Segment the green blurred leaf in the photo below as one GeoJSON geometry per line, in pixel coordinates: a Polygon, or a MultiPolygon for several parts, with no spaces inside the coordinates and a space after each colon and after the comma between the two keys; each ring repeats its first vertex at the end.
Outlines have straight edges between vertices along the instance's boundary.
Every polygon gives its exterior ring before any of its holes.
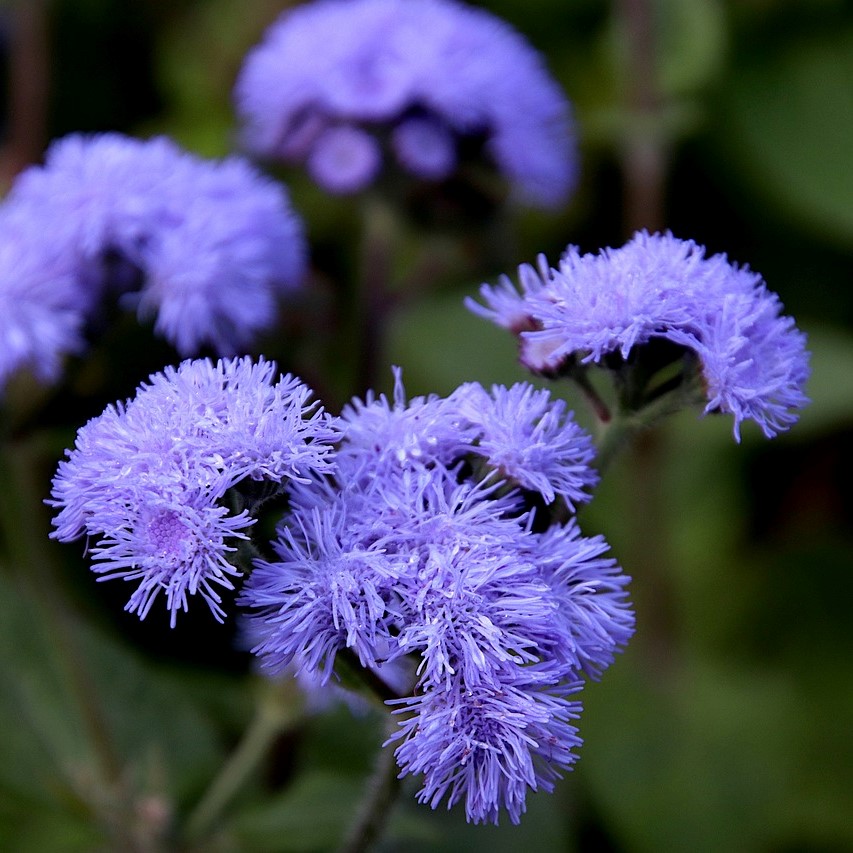
{"type": "Polygon", "coordinates": [[[719,0],[657,0],[656,16],[659,57],[658,85],[662,94],[666,97],[691,94],[711,84],[721,71],[727,44],[726,20],[719,0]]]}
{"type": "MultiPolygon", "coordinates": [[[[388,363],[403,365],[406,386],[410,393],[431,393],[448,394],[463,382],[476,381],[486,384],[529,380],[530,374],[518,365],[515,341],[510,333],[471,313],[463,304],[464,294],[456,292],[425,298],[396,316],[389,334],[388,363]]],[[[476,289],[472,286],[469,295],[476,296],[476,289]]]]}
{"type": "Polygon", "coordinates": [[[827,432],[853,423],[853,338],[839,328],[820,326],[808,330],[808,348],[811,352],[811,375],[806,389],[811,402],[801,415],[800,422],[793,428],[792,439],[801,439],[814,436],[815,432],[827,432]]]}
{"type": "Polygon", "coordinates": [[[652,671],[633,649],[609,671],[602,684],[588,687],[581,727],[586,739],[579,772],[591,787],[600,809],[626,848],[631,851],[696,850],[755,851],[773,837],[792,764],[791,750],[793,693],[784,676],[730,668],[718,669],[703,661],[691,660],[672,690],[663,689],[652,671]]]}
{"type": "Polygon", "coordinates": [[[231,689],[223,677],[182,679],[142,661],[136,653],[106,635],[85,626],[68,613],[76,648],[70,647],[51,623],[51,607],[38,605],[31,586],[13,582],[3,573],[0,577],[0,738],[0,839],[9,838],[3,849],[59,849],[45,839],[67,833],[69,846],[60,849],[75,849],[73,838],[81,837],[80,849],[93,849],[92,838],[100,832],[95,816],[99,799],[109,799],[109,792],[99,791],[99,770],[75,691],[73,668],[85,673],[88,700],[101,710],[104,736],[111,742],[124,775],[140,800],[152,797],[168,811],[199,793],[222,759],[217,730],[204,706],[204,696],[231,689]]]}
{"type": "Polygon", "coordinates": [[[853,54],[853,30],[848,26],[798,40],[778,49],[770,57],[735,68],[721,93],[723,103],[717,138],[724,151],[744,179],[796,223],[818,237],[849,247],[853,245],[853,54]]]}
{"type": "Polygon", "coordinates": [[[332,848],[342,838],[357,807],[363,784],[361,779],[322,770],[308,771],[300,777],[279,796],[263,804],[246,808],[234,822],[233,832],[243,849],[274,851],[298,851],[304,853],[332,848]]]}

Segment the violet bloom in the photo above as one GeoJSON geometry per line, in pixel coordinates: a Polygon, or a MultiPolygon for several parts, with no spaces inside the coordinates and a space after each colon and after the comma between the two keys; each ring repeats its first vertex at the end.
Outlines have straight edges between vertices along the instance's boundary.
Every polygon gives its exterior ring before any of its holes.
{"type": "Polygon", "coordinates": [[[236,85],[235,101],[244,125],[243,136],[247,149],[262,157],[307,165],[314,179],[329,192],[353,192],[371,185],[378,172],[383,149],[386,157],[415,177],[436,182],[452,176],[469,151],[479,152],[503,176],[521,202],[551,208],[564,202],[576,178],[576,157],[569,106],[538,55],[516,30],[490,13],[450,0],[319,0],[287,12],[270,27],[261,43],[248,55],[236,85]]]}
{"type": "Polygon", "coordinates": [[[41,221],[19,220],[0,214],[0,389],[17,370],[28,368],[39,379],[46,382],[53,381],[60,374],[63,356],[83,348],[82,331],[84,317],[77,295],[77,284],[73,264],[56,244],[44,239],[44,225],[41,221]]]}
{"type": "Polygon", "coordinates": [[[598,475],[592,467],[594,449],[591,437],[575,423],[562,400],[551,400],[547,390],[520,383],[509,388],[494,386],[489,394],[477,383],[470,383],[460,387],[453,395],[469,424],[476,425],[474,453],[481,455],[506,479],[526,489],[539,493],[548,505],[559,495],[572,510],[575,502],[585,502],[590,498],[586,490],[598,483],[598,475]]]}
{"type": "Polygon", "coordinates": [[[297,286],[304,271],[306,251],[301,224],[292,210],[285,191],[238,157],[208,162],[187,153],[165,137],[142,141],[114,133],[90,136],[70,135],[51,145],[44,166],[30,167],[17,178],[4,205],[4,216],[40,231],[41,237],[27,243],[28,259],[18,272],[17,287],[26,289],[37,284],[59,260],[74,276],[76,310],[87,318],[95,315],[104,299],[118,300],[123,307],[135,308],[142,319],[153,315],[155,330],[169,340],[183,356],[209,347],[221,354],[234,354],[275,321],[279,297],[297,286]]]}
{"type": "Polygon", "coordinates": [[[803,391],[809,372],[805,335],[798,331],[792,319],[783,315],[779,298],[767,289],[759,274],[730,263],[723,254],[706,257],[704,247],[669,234],[638,233],[620,249],[606,249],[598,254],[583,254],[570,245],[554,270],[540,257],[537,270],[526,264],[519,268],[520,293],[505,276],[497,286],[484,285],[480,290],[486,306],[467,299],[468,308],[515,333],[519,339],[521,362],[534,372],[554,376],[573,365],[596,364],[608,366],[640,356],[655,344],[668,343],[674,353],[689,354],[698,366],[706,399],[705,412],[727,412],[734,416],[734,436],[739,440],[741,422],[754,419],[768,438],[789,427],[798,419],[797,411],[809,402],[803,391]]]}
{"type": "Polygon", "coordinates": [[[523,385],[486,391],[475,385],[464,386],[449,397],[418,397],[407,402],[398,371],[393,401],[372,395],[345,408],[334,474],[291,488],[289,507],[279,525],[275,559],[257,561],[239,600],[248,610],[255,650],[266,670],[281,674],[296,664],[327,684],[340,654],[375,672],[390,663],[411,660],[412,680],[395,705],[403,718],[392,740],[402,773],[424,774],[420,799],[431,804],[465,802],[468,820],[496,822],[502,809],[517,823],[529,789],[550,790],[561,769],[572,765],[579,739],[573,722],[581,706],[573,697],[584,675],[602,673],[633,632],[633,616],[625,590],[628,579],[609,557],[602,538],[583,538],[575,522],[555,524],[543,503],[587,499],[583,489],[594,484],[589,441],[558,402],[523,385]]]}
{"type": "Polygon", "coordinates": [[[388,743],[400,742],[395,754],[404,774],[423,774],[424,783],[417,795],[420,802],[429,804],[434,810],[445,798],[448,808],[463,800],[469,822],[498,824],[501,807],[506,809],[512,822],[518,824],[526,808],[527,790],[552,791],[562,769],[570,767],[578,757],[572,750],[583,743],[572,721],[581,715],[581,702],[568,698],[580,685],[544,686],[525,670],[520,670],[499,687],[467,692],[458,685],[417,695],[404,701],[398,713],[408,714],[388,743]]]}
{"type": "Polygon", "coordinates": [[[248,481],[266,481],[282,485],[302,481],[331,467],[332,444],[338,435],[334,425],[310,399],[310,389],[289,374],[276,380],[273,363],[244,360],[189,361],[151,377],[126,404],[113,406],[79,430],[75,447],[59,465],[48,503],[57,508],[52,537],[68,542],[83,535],[97,539],[90,551],[94,560],[93,570],[104,580],[118,577],[139,583],[126,608],[144,618],[160,591],[165,594],[173,625],[178,610],[186,610],[188,597],[199,593],[219,620],[224,616],[215,587],[234,588],[231,579],[242,572],[230,561],[238,543],[254,520],[246,509],[231,513],[222,500],[228,489],[246,486],[248,481]]]}

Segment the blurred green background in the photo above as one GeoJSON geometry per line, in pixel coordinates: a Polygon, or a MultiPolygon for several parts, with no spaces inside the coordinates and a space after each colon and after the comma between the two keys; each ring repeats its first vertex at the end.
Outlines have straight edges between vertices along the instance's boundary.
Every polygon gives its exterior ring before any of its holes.
{"type": "MultiPolygon", "coordinates": [[[[579,191],[557,214],[518,212],[496,224],[473,260],[446,233],[424,237],[449,260],[393,320],[383,362],[402,365],[410,393],[448,392],[463,381],[508,382],[524,379],[509,335],[466,312],[462,298],[543,251],[553,264],[569,242],[589,251],[622,243],[634,226],[666,227],[761,273],[811,339],[813,403],[790,433],[770,442],[748,427],[741,446],[732,441],[730,420],[684,413],[616,465],[581,518],[586,533],[603,532],[633,582],[638,636],[602,680],[584,690],[581,761],[552,795],[533,795],[521,826],[467,827],[463,816],[416,805],[410,779],[381,848],[390,851],[742,851],[752,853],[833,853],[853,849],[853,525],[853,3],[836,0],[656,0],[651,4],[652,63],[637,65],[629,22],[640,0],[493,0],[478,4],[512,22],[542,52],[575,106],[583,167],[579,191]],[[632,157],[646,151],[658,169],[639,204],[632,157]]],[[[85,654],[89,685],[141,827],[187,815],[272,689],[254,674],[232,624],[220,628],[200,607],[171,631],[159,611],[142,623],[121,611],[128,591],[119,583],[96,585],[79,548],[46,541],[47,518],[21,518],[48,493],[52,469],[77,427],[176,356],[134,327],[120,328],[75,375],[75,387],[43,410],[41,443],[24,442],[14,429],[4,457],[5,494],[0,601],[0,849],[14,851],[118,849],[103,818],[123,806],[107,802],[93,819],[93,745],[84,738],[86,705],[67,676],[66,629],[85,654]],[[61,595],[48,592],[42,563],[60,565],[61,595]]],[[[40,156],[46,140],[78,129],[169,134],[200,155],[223,156],[236,144],[230,90],[243,56],[285,4],[280,0],[5,0],[0,6],[5,101],[3,179],[40,156]]],[[[253,780],[229,804],[215,833],[189,850],[312,851],[333,848],[355,810],[382,734],[381,719],[338,709],[284,729],[253,780]]],[[[284,331],[258,347],[288,368],[330,386],[330,409],[351,391],[312,341],[310,322],[322,323],[336,278],[351,276],[357,263],[358,205],[323,196],[300,174],[283,173],[311,241],[315,291],[284,331]]],[[[138,850],[160,849],[140,830],[138,850]]],[[[27,411],[27,391],[11,401],[27,411]]]]}

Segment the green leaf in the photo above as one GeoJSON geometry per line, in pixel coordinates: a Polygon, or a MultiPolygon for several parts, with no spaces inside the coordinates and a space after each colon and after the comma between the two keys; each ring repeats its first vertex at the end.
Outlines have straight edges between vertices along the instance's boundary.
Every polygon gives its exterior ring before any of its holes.
{"type": "MultiPolygon", "coordinates": [[[[65,613],[66,634],[58,630],[52,615],[60,601],[44,606],[35,595],[55,595],[52,591],[34,590],[30,584],[12,581],[6,572],[0,574],[0,732],[0,797],[7,814],[0,813],[0,840],[5,832],[10,842],[3,849],[30,849],[30,840],[68,834],[70,849],[77,849],[70,839],[81,837],[80,849],[93,849],[91,838],[104,831],[98,815],[113,794],[102,787],[99,753],[94,749],[80,700],[81,692],[100,716],[100,731],[115,754],[122,775],[132,789],[138,804],[160,802],[167,813],[196,795],[218,766],[222,756],[218,733],[204,697],[233,689],[228,679],[180,678],[170,670],[153,666],[115,639],[82,623],[77,614],[65,613]]],[[[57,849],[50,843],[33,842],[33,849],[57,849]]]]}
{"type": "Polygon", "coordinates": [[[362,779],[323,770],[307,771],[279,796],[263,804],[246,808],[234,822],[233,833],[240,843],[240,849],[247,849],[301,853],[332,848],[341,840],[358,806],[362,788],[362,779]]]}
{"type": "Polygon", "coordinates": [[[853,146],[853,30],[849,26],[792,42],[771,55],[735,68],[721,94],[724,100],[719,126],[719,143],[744,180],[789,218],[818,237],[848,247],[853,246],[853,169],[849,168],[853,146]]]}

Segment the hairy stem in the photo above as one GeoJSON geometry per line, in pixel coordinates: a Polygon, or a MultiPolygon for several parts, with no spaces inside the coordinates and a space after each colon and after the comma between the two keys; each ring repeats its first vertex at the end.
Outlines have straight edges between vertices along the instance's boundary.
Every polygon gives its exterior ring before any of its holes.
{"type": "Polygon", "coordinates": [[[386,824],[401,788],[401,784],[393,748],[386,746],[380,750],[373,775],[369,781],[366,795],[356,818],[339,849],[339,853],[364,853],[378,840],[386,824]]]}
{"type": "Polygon", "coordinates": [[[39,160],[47,138],[47,119],[50,82],[50,58],[48,0],[16,0],[11,5],[9,23],[7,109],[8,124],[5,135],[6,140],[0,152],[0,184],[4,190],[22,168],[39,160]]]}
{"type": "Polygon", "coordinates": [[[657,84],[658,71],[654,0],[616,0],[615,10],[626,39],[626,51],[623,75],[627,85],[626,106],[635,119],[632,125],[634,130],[623,142],[621,155],[623,175],[623,191],[625,228],[629,235],[642,227],[656,232],[664,226],[664,201],[668,154],[659,126],[661,99],[657,84]]]}
{"type": "Polygon", "coordinates": [[[257,701],[254,716],[239,742],[187,819],[184,834],[188,841],[197,841],[210,831],[225,809],[257,770],[278,738],[302,719],[301,704],[298,689],[292,679],[265,685],[268,689],[263,690],[257,701]]]}

